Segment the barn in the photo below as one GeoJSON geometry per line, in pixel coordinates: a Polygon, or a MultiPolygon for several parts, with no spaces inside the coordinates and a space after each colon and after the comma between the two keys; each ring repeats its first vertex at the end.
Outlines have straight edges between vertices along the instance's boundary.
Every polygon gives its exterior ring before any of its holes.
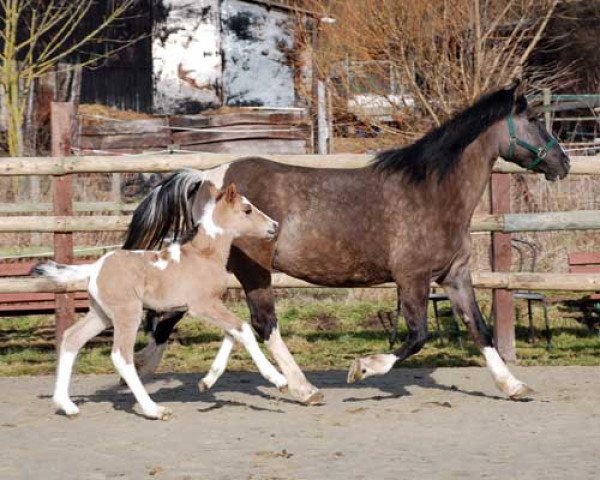
{"type": "Polygon", "coordinates": [[[98,68],[84,71],[81,96],[82,103],[100,103],[119,108],[162,114],[167,113],[180,113],[191,114],[224,106],[287,107],[302,107],[307,105],[305,92],[311,92],[311,73],[310,52],[301,39],[301,32],[311,28],[314,16],[310,12],[267,0],[161,0],[154,2],[149,0],[140,5],[138,14],[115,30],[119,36],[124,31],[131,37],[145,37],[98,68]]]}

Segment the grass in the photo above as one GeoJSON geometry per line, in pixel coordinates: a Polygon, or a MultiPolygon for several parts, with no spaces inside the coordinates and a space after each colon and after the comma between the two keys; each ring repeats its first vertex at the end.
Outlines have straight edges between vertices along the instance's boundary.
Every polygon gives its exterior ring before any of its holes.
{"type": "MultiPolygon", "coordinates": [[[[387,337],[379,324],[376,313],[380,310],[392,310],[395,302],[390,298],[377,300],[356,298],[344,291],[316,296],[294,293],[277,301],[277,309],[281,327],[290,350],[304,370],[346,369],[355,357],[388,350],[387,337]]],[[[553,350],[546,351],[541,318],[535,317],[536,341],[531,344],[527,342],[527,327],[524,322],[517,325],[517,348],[520,365],[600,365],[600,338],[574,320],[563,318],[554,306],[550,312],[553,335],[553,350]]],[[[31,316],[0,320],[0,376],[49,374],[54,372],[55,358],[52,339],[53,316],[31,316]]],[[[177,334],[168,349],[161,367],[161,371],[182,372],[199,372],[208,370],[222,337],[220,332],[187,317],[179,325],[177,334]]],[[[430,321],[431,338],[422,351],[403,363],[408,367],[468,366],[482,365],[482,358],[478,350],[466,337],[466,333],[461,326],[462,346],[457,339],[456,325],[451,321],[449,307],[442,310],[442,336],[436,329],[434,323],[430,321]]],[[[76,371],[80,373],[101,373],[114,372],[110,359],[110,341],[95,343],[83,349],[78,359],[76,371]]],[[[256,370],[245,351],[236,346],[229,366],[230,370],[256,370]]],[[[244,302],[228,302],[229,307],[242,318],[249,319],[248,310],[244,302]]],[[[489,311],[489,299],[481,298],[483,312],[489,311]]],[[[137,349],[145,344],[145,335],[139,334],[137,349]]],[[[407,332],[402,320],[399,327],[401,339],[407,332]]]]}

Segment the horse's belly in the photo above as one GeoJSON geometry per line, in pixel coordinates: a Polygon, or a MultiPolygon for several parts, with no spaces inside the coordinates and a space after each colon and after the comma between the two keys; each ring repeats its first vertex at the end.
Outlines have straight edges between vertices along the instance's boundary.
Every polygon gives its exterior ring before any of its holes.
{"type": "Polygon", "coordinates": [[[295,246],[278,244],[273,260],[274,268],[291,276],[313,283],[326,286],[350,286],[369,285],[391,281],[391,275],[387,267],[379,261],[382,257],[377,258],[368,256],[355,248],[332,248],[332,246],[316,248],[304,244],[295,246]]]}

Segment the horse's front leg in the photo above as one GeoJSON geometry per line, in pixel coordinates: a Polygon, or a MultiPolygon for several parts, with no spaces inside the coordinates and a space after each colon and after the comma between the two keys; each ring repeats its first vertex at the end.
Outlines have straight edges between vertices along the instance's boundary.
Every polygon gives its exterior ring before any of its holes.
{"type": "Polygon", "coordinates": [[[408,330],[408,335],[400,348],[390,354],[378,354],[355,359],[350,369],[347,380],[348,384],[375,375],[382,375],[388,372],[396,363],[405,359],[421,350],[427,339],[427,306],[430,278],[428,273],[411,278],[411,285],[403,285],[399,290],[399,303],[402,307],[408,330]]]}
{"type": "Polygon", "coordinates": [[[229,260],[228,267],[235,275],[242,285],[246,294],[246,299],[250,310],[252,326],[265,343],[273,358],[288,381],[288,386],[290,394],[302,403],[309,405],[320,404],[323,400],[323,394],[308,381],[300,368],[289,351],[280,334],[275,309],[273,293],[271,287],[271,275],[270,271],[257,264],[237,248],[233,246],[229,260]]]}
{"type": "Polygon", "coordinates": [[[485,323],[476,299],[468,266],[468,258],[456,261],[450,271],[440,282],[452,302],[455,315],[462,319],[468,330],[471,338],[481,350],[486,360],[486,364],[497,386],[501,391],[512,399],[518,399],[526,396],[533,391],[523,382],[514,377],[502,359],[493,345],[492,337],[485,323]]]}

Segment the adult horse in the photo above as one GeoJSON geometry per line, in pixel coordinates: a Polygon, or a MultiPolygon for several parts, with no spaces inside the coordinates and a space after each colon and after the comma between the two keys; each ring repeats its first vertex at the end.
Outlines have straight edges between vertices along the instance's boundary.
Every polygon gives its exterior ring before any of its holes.
{"type": "MultiPolygon", "coordinates": [[[[171,232],[178,236],[188,231],[201,214],[194,195],[202,179],[209,179],[218,187],[233,181],[250,201],[281,225],[277,242],[238,242],[232,249],[227,267],[239,280],[245,290],[253,327],[262,338],[288,381],[291,394],[301,402],[310,403],[321,401],[321,393],[308,382],[284,344],[278,331],[271,285],[271,270],[275,269],[315,284],[332,287],[361,287],[393,281],[398,285],[398,296],[408,328],[408,336],[394,353],[373,355],[355,360],[347,379],[353,381],[388,372],[394,365],[420,350],[427,339],[427,306],[430,283],[433,279],[444,287],[456,313],[465,323],[472,339],[481,350],[497,386],[511,398],[521,397],[529,391],[527,386],[512,375],[496,351],[477,304],[468,266],[471,248],[469,230],[472,215],[489,180],[493,165],[498,156],[546,176],[549,181],[565,177],[569,170],[569,159],[556,141],[530,112],[525,97],[517,94],[517,84],[483,96],[471,106],[408,147],[381,152],[368,167],[354,169],[319,169],[285,165],[256,157],[246,158],[205,171],[185,170],[177,172],[154,189],[135,211],[124,248],[153,248],[171,232]]],[[[173,327],[181,316],[169,314],[159,319],[150,342],[137,361],[143,373],[147,374],[156,368],[173,327]]]]}

